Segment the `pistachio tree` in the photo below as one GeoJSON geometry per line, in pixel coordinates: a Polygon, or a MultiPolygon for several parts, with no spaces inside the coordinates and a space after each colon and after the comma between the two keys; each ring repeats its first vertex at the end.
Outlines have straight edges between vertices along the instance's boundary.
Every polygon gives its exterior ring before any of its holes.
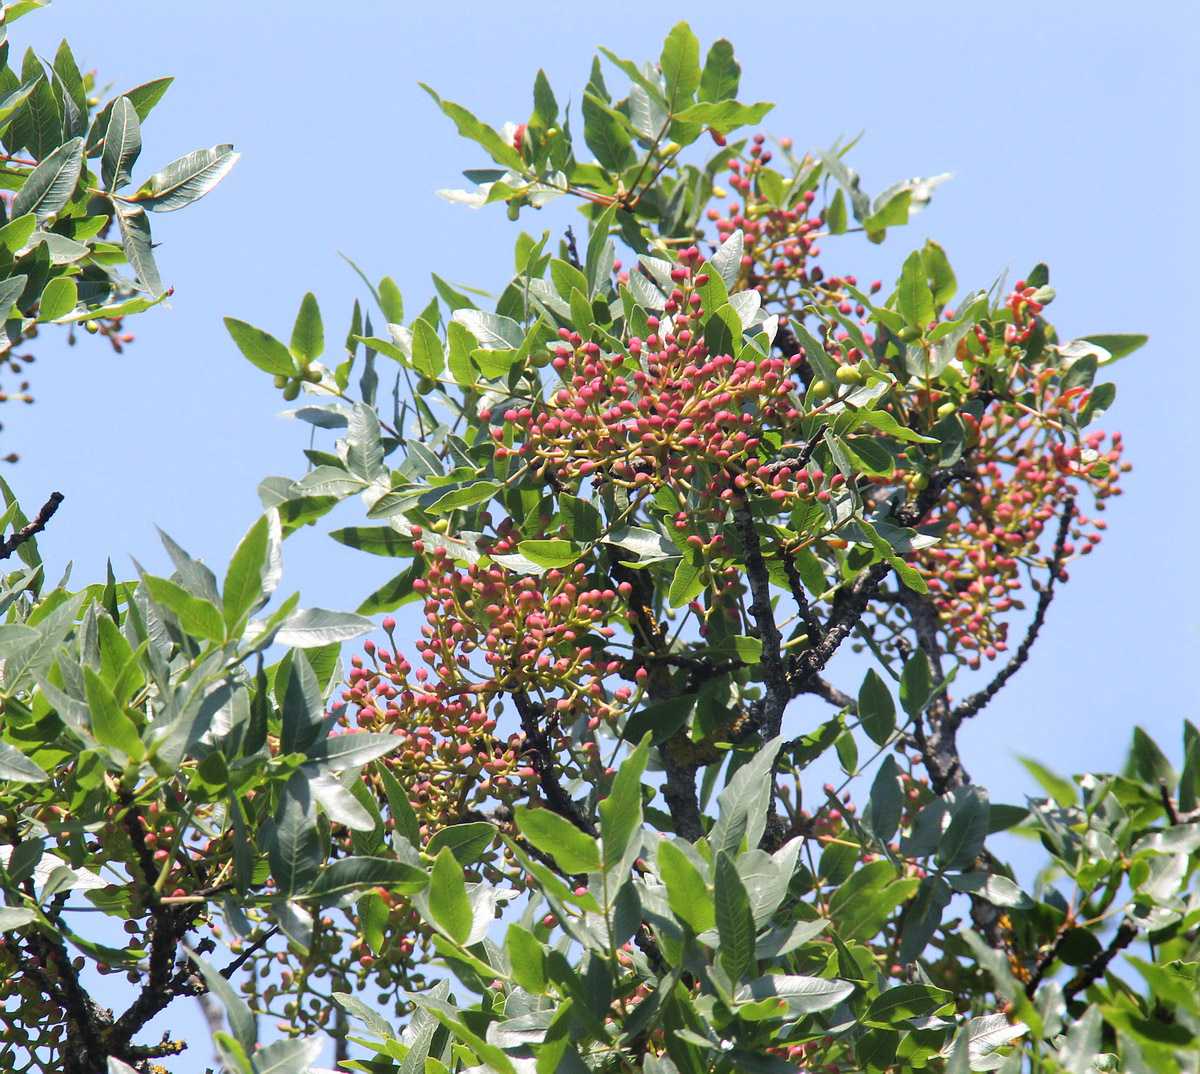
{"type": "Polygon", "coordinates": [[[1095,425],[1116,397],[1104,374],[1145,337],[1062,334],[1045,316],[1054,295],[1046,265],[986,290],[960,287],[947,251],[932,240],[899,260],[895,279],[859,282],[848,233],[881,243],[929,201],[942,177],[901,180],[870,196],[843,146],[803,152],[757,133],[771,106],[738,100],[740,68],[726,40],[703,50],[685,23],[641,66],[601,51],[572,115],[539,72],[528,121],[496,128],[430,90],[435,103],[486,158],[448,198],[526,222],[553,201],[575,202],[583,217],[565,230],[516,234],[513,277],[495,298],[433,276],[434,297],[413,316],[385,277],[331,345],[316,297],[305,295],[289,337],[230,317],[230,338],[319,434],[297,474],[262,481],[263,509],[222,578],[168,540],[175,575],[43,591],[37,562],[8,578],[1,635],[6,1052],[14,1069],[141,1070],[187,1043],[139,1039],[150,1016],[193,994],[225,1012],[212,1043],[229,1072],[308,1071],[330,1033],[342,1067],[372,1071],[652,1072],[1193,1070],[1198,1066],[1197,903],[1187,890],[1200,840],[1200,735],[1185,723],[1180,769],[1138,728],[1123,773],[1065,776],[1028,761],[1046,796],[1009,806],[972,781],[957,736],[1028,662],[1053,600],[1102,539],[1104,509],[1127,469],[1120,439],[1095,425]],[[287,535],[352,500],[362,519],[330,533],[342,545],[399,560],[397,575],[346,613],[269,605],[287,535]],[[1046,854],[1038,876],[1021,879],[988,842],[1005,830],[1035,834],[1046,854]],[[130,984],[124,1014],[94,988],[93,968],[130,984]],[[386,642],[364,641],[342,666],[339,648],[380,614],[386,642]],[[103,932],[108,917],[124,921],[124,945],[103,932]],[[819,790],[809,767],[841,773],[819,790]]]}

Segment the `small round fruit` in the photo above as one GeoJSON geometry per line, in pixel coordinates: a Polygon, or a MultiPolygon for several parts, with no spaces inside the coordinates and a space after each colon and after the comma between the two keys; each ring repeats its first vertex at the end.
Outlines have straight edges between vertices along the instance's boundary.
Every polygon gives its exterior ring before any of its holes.
{"type": "Polygon", "coordinates": [[[830,397],[834,391],[833,385],[827,380],[821,379],[814,382],[811,386],[810,390],[816,398],[821,399],[830,397]]]}
{"type": "Polygon", "coordinates": [[[905,342],[912,342],[918,339],[921,333],[918,327],[910,325],[906,325],[896,333],[899,339],[905,342]]]}
{"type": "Polygon", "coordinates": [[[279,389],[283,388],[287,385],[289,377],[281,374],[274,376],[274,386],[279,389]]]}
{"type": "Polygon", "coordinates": [[[310,383],[319,383],[323,377],[320,370],[315,368],[311,368],[305,371],[304,380],[310,383]]]}
{"type": "Polygon", "coordinates": [[[296,399],[300,393],[301,381],[289,381],[285,386],[282,391],[283,398],[288,401],[292,401],[296,399]]]}
{"type": "Polygon", "coordinates": [[[856,367],[843,366],[838,368],[835,375],[837,380],[841,383],[847,385],[857,385],[862,383],[863,377],[856,367]]]}
{"type": "Polygon", "coordinates": [[[416,389],[417,393],[421,395],[426,395],[433,391],[436,387],[437,383],[434,378],[426,376],[421,376],[417,382],[416,389]]]}
{"type": "Polygon", "coordinates": [[[951,401],[947,401],[938,407],[936,413],[939,419],[947,418],[955,412],[957,408],[955,403],[951,401]]]}

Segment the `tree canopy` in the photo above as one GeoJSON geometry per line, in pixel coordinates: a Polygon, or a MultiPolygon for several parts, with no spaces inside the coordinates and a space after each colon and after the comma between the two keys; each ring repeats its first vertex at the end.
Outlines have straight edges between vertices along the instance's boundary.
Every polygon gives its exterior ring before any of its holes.
{"type": "MultiPolygon", "coordinates": [[[[957,738],[1027,661],[1055,597],[1101,540],[1106,502],[1121,491],[1122,441],[1096,427],[1116,396],[1108,371],[1145,337],[1061,334],[1046,316],[1055,295],[1045,264],[987,290],[960,286],[947,251],[931,240],[905,257],[896,280],[859,281],[842,236],[883,242],[929,202],[945,176],[901,179],[869,195],[847,144],[805,151],[757,133],[772,106],[739,100],[740,68],[729,41],[702,45],[682,22],[647,64],[600,51],[572,113],[539,72],[527,122],[497,129],[429,89],[433,100],[484,159],[447,198],[478,209],[500,202],[519,225],[556,198],[576,202],[582,218],[563,234],[517,231],[512,279],[497,297],[433,276],[435,298],[409,313],[392,280],[371,281],[335,340],[310,293],[289,332],[226,319],[233,347],[268,376],[315,436],[295,474],[262,480],[263,513],[219,572],[164,536],[174,574],[50,585],[36,545],[56,500],[30,520],[5,487],[4,557],[21,559],[0,590],[1,1058],[12,1071],[182,1070],[184,1039],[147,1040],[148,1023],[192,996],[206,997],[219,1061],[236,1074],[303,1074],[332,1035],[341,1067],[379,1072],[720,1071],[1178,1071],[1197,1065],[1199,908],[1188,890],[1200,838],[1200,735],[1185,722],[1181,771],[1138,729],[1123,773],[1067,776],[1027,761],[1046,797],[1010,806],[972,781],[957,738]],[[354,611],[307,608],[277,592],[286,537],[349,501],[362,516],[329,534],[342,545],[402,562],[354,611]],[[1031,884],[998,857],[992,836],[1013,830],[1040,839],[1045,865],[1031,884]],[[846,648],[862,653],[858,679],[835,683],[828,664],[846,648]],[[381,614],[385,642],[360,641],[381,614]],[[812,770],[840,773],[818,790],[812,770]]],[[[228,144],[190,154],[132,187],[146,118],[169,78],[102,102],[64,44],[50,66],[28,52],[17,74],[3,44],[0,100],[7,215],[1,234],[8,353],[51,323],[81,324],[123,346],[123,320],[162,299],[146,213],[184,208],[222,180],[238,158],[228,144]]],[[[7,6],[8,24],[38,5],[7,6]]]]}

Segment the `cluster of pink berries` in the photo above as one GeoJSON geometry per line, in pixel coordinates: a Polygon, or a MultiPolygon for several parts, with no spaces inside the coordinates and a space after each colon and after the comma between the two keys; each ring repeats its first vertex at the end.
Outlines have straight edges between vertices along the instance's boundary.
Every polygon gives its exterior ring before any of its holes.
{"type": "MultiPolygon", "coordinates": [[[[569,726],[582,715],[595,727],[612,713],[603,685],[603,678],[620,670],[621,664],[602,655],[598,647],[615,632],[606,624],[618,596],[614,589],[590,586],[583,563],[537,576],[523,576],[493,563],[457,569],[443,547],[429,550],[430,570],[414,586],[425,598],[425,623],[416,648],[420,664],[415,668],[403,656],[366,644],[374,668],[355,657],[344,700],[353,708],[353,721],[362,729],[390,731],[402,737],[402,745],[386,762],[406,788],[422,824],[446,823],[457,811],[480,806],[489,796],[507,801],[535,774],[521,729],[502,737],[497,730],[506,695],[524,693],[555,726],[569,726]]],[[[512,528],[501,526],[505,534],[492,548],[499,555],[509,546],[512,528]]]]}
{"type": "MultiPolygon", "coordinates": [[[[1025,606],[1016,596],[1023,584],[1022,573],[1050,565],[1060,511],[1086,487],[1100,513],[1107,499],[1120,493],[1119,476],[1131,468],[1121,460],[1123,446],[1119,432],[1109,439],[1100,431],[1087,432],[1076,445],[1063,442],[1064,420],[1074,420],[1089,403],[1090,393],[1084,388],[1061,388],[1062,368],[1048,367],[1030,370],[1014,359],[1006,398],[996,400],[978,422],[968,414],[961,415],[973,444],[972,478],[956,486],[952,499],[941,504],[931,522],[944,526],[939,544],[916,553],[915,562],[926,578],[952,650],[962,649],[969,666],[980,667],[981,658],[993,659],[1007,649],[1008,625],[1005,614],[1025,606]]],[[[1088,517],[1076,506],[1059,565],[1060,578],[1067,575],[1061,564],[1088,553],[1100,542],[1105,521],[1088,517]]]]}
{"type": "Polygon", "coordinates": [[[563,489],[575,492],[586,479],[609,481],[650,494],[665,486],[698,494],[704,503],[732,497],[729,472],[745,472],[743,482],[760,486],[783,505],[811,491],[790,469],[764,468],[760,460],[763,433],[775,429],[787,440],[801,436],[793,375],[799,359],[764,355],[749,347],[737,347],[739,356],[712,352],[703,333],[712,310],[706,309],[701,292],[708,280],[698,248],[684,250],[671,274],[674,287],[660,316],[649,316],[647,336],[626,339],[624,352],[606,354],[598,344],[564,328],[552,363],[563,383],[546,398],[528,406],[508,409],[492,432],[500,458],[511,452],[550,472],[563,489]]]}

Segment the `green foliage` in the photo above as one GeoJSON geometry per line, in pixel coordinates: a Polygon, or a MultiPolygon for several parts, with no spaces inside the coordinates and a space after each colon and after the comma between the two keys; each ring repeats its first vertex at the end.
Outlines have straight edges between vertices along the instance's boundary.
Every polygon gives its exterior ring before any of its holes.
{"type": "MultiPolygon", "coordinates": [[[[105,336],[118,354],[131,339],[123,320],[160,302],[170,293],[159,275],[147,212],[176,210],[204,196],[232,167],[239,156],[227,145],[194,153],[150,175],[134,195],[119,193],[131,183],[143,147],[141,126],[172,80],[158,79],[102,103],[94,72],[80,73],[69,44],[63,40],[51,64],[28,50],[17,64],[10,40],[0,42],[0,186],[13,195],[6,211],[0,214],[0,305],[4,310],[0,332],[0,351],[19,373],[22,360],[11,353],[20,344],[37,336],[43,323],[66,325],[73,343],[75,324],[105,336]]],[[[41,3],[18,3],[4,6],[6,27],[41,3]]],[[[24,385],[18,393],[8,393],[2,398],[32,400],[24,385]]]]}
{"type": "MultiPolygon", "coordinates": [[[[5,1060],[35,1069],[128,1071],[179,1049],[138,1040],[151,1016],[204,984],[229,1015],[213,1042],[226,1069],[241,1074],[308,1071],[327,1031],[361,1049],[349,1067],[373,1072],[642,1070],[652,1074],[803,1071],[1191,1070],[1200,1051],[1198,909],[1187,890],[1200,848],[1200,734],[1186,724],[1180,766],[1138,728],[1124,773],[1064,776],[1026,760],[1048,797],[1006,806],[970,780],[955,737],[1022,665],[1067,568],[1099,539],[1086,515],[1119,491],[1120,444],[1088,427],[1115,398],[1099,368],[1141,345],[1136,335],[1062,339],[1043,314],[1054,294],[1044,265],[1009,290],[962,294],[947,253],[932,241],[902,260],[892,289],[824,271],[818,246],[854,230],[882,242],[945,178],[911,178],[869,196],[842,147],[796,155],[789,141],[728,140],[770,108],[737,100],[741,70],[727,41],[705,49],[681,22],[651,64],[596,60],[581,95],[579,139],[541,72],[527,123],[498,130],[430,90],[443,113],[491,159],[452,200],[505,203],[513,219],[564,195],[580,201],[587,242],[518,235],[511,282],[495,298],[433,277],[434,299],[409,320],[394,282],[367,283],[384,330],[356,303],[342,349],[330,341],[316,297],[305,295],[288,338],[228,317],[232,342],[332,444],[310,447],[304,474],[262,481],[263,515],[246,532],[222,578],[164,536],[174,574],[46,590],[30,522],[5,489],[5,551],[23,558],[0,592],[0,876],[5,1060]],[[411,665],[389,616],[387,649],[368,640],[344,668],[339,650],[373,625],[361,616],[275,600],[284,537],[356,496],[365,517],[330,534],[343,545],[406,563],[359,606],[371,615],[421,600],[424,622],[411,665]],[[1027,884],[996,857],[992,836],[1012,829],[1039,839],[1046,866],[1027,884]],[[125,1012],[80,999],[85,965],[135,985],[125,1012]],[[850,694],[822,677],[841,645],[856,646],[873,664],[850,694]],[[809,767],[823,756],[846,776],[819,793],[809,767]],[[260,1046],[258,1014],[281,1019],[288,1037],[260,1046]],[[987,668],[976,692],[952,696],[956,676],[987,668]],[[1029,578],[1037,607],[1014,619],[1029,578]],[[124,921],[122,947],[97,921],[124,921]]],[[[0,98],[7,150],[28,148],[11,220],[0,230],[12,322],[104,316],[91,268],[127,258],[149,300],[159,293],[146,220],[205,194],[234,163],[227,145],[187,155],[126,194],[141,151],[140,124],[166,85],[152,82],[99,108],[65,49],[50,73],[33,57],[0,98]],[[123,232],[121,251],[87,231],[93,160],[123,232]]]]}

